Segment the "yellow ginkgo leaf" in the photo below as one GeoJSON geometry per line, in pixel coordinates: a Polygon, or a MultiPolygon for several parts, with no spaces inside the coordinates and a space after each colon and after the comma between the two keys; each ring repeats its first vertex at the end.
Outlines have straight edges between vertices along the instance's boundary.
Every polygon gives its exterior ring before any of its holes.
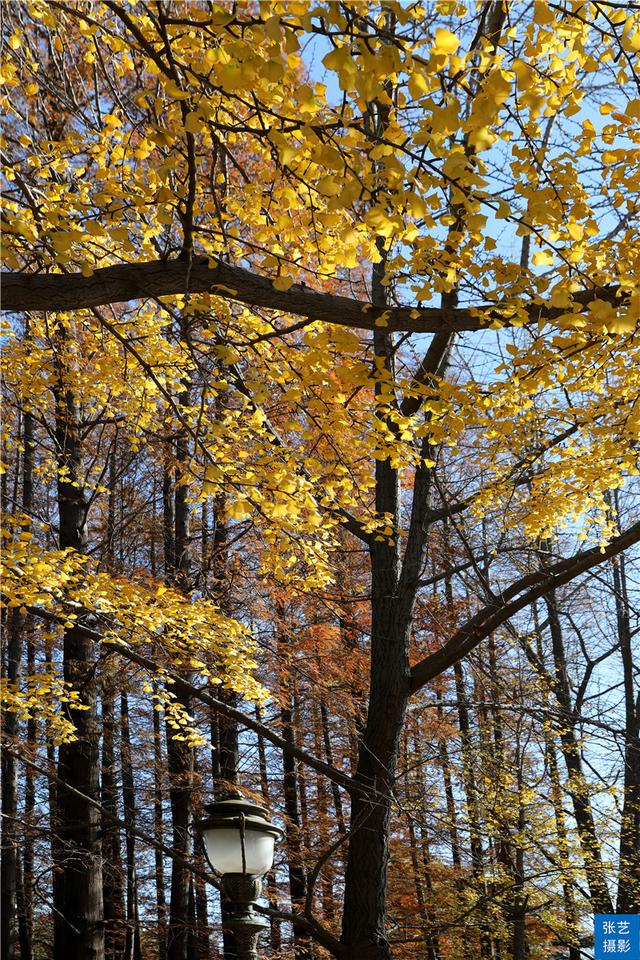
{"type": "Polygon", "coordinates": [[[539,251],[534,254],[532,258],[533,264],[537,266],[549,265],[553,265],[554,261],[552,254],[549,251],[545,250],[543,251],[539,251]]]}
{"type": "Polygon", "coordinates": [[[434,50],[439,54],[455,54],[459,46],[460,41],[457,36],[447,29],[440,28],[435,31],[435,37],[434,50]]]}
{"type": "Polygon", "coordinates": [[[408,83],[409,93],[413,99],[418,99],[426,95],[430,92],[430,87],[427,78],[419,71],[414,71],[409,77],[408,83]]]}
{"type": "Polygon", "coordinates": [[[186,131],[193,134],[199,133],[202,128],[203,122],[199,115],[194,112],[189,112],[185,119],[184,126],[186,131]]]}
{"type": "Polygon", "coordinates": [[[324,175],[318,182],[317,186],[318,192],[327,197],[335,196],[341,192],[342,186],[340,180],[330,175],[324,175]]]}

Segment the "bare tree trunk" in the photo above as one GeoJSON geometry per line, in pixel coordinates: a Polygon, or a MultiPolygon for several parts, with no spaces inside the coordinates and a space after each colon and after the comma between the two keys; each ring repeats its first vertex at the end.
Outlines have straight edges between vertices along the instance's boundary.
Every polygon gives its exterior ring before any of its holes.
{"type": "MultiPolygon", "coordinates": [[[[545,728],[545,753],[549,771],[550,789],[556,830],[559,870],[563,894],[565,922],[569,937],[569,953],[568,960],[580,960],[581,954],[574,892],[570,879],[570,848],[563,801],[563,793],[560,777],[556,747],[552,730],[545,728]]],[[[538,606],[533,604],[533,614],[537,637],[537,650],[539,662],[543,663],[542,632],[539,622],[538,606]]],[[[551,692],[547,686],[543,693],[543,703],[547,706],[551,692]]]]}
{"type": "MultiPolygon", "coordinates": [[[[18,810],[18,762],[13,753],[3,749],[1,759],[2,786],[1,805],[0,894],[0,941],[2,960],[14,960],[18,941],[17,868],[19,843],[18,810]]],[[[6,652],[3,670],[6,681],[14,687],[18,685],[22,654],[22,646],[25,617],[16,609],[11,609],[5,619],[6,631],[6,652]]],[[[2,709],[2,737],[12,751],[18,747],[18,714],[2,709]]],[[[16,482],[18,481],[19,467],[16,463],[16,482]]]]}
{"type": "MultiPolygon", "coordinates": [[[[23,857],[24,913],[24,925],[20,937],[21,960],[33,960],[33,904],[34,882],[34,816],[36,795],[34,773],[28,765],[25,770],[24,850],[23,857]]],[[[32,634],[27,622],[26,627],[26,668],[27,676],[31,676],[35,671],[35,655],[32,634]]],[[[29,751],[35,751],[37,740],[37,719],[32,716],[27,720],[27,744],[29,751]]]]}
{"type": "MultiPolygon", "coordinates": [[[[270,926],[270,943],[272,954],[277,955],[281,948],[281,928],[280,921],[274,914],[278,909],[278,905],[275,870],[273,866],[266,878],[267,896],[270,909],[273,913],[269,916],[270,926]]],[[[259,765],[262,797],[266,806],[270,808],[270,793],[266,753],[264,739],[260,731],[257,735],[258,743],[259,765]]],[[[256,705],[255,712],[257,722],[262,723],[260,708],[256,705]]]]}
{"type": "Polygon", "coordinates": [[[579,742],[576,733],[576,724],[567,671],[564,642],[555,590],[550,590],[545,596],[552,644],[555,676],[554,681],[555,695],[562,712],[562,718],[559,732],[562,751],[569,776],[569,791],[572,801],[582,852],[586,875],[594,911],[602,914],[613,913],[613,907],[603,868],[600,843],[596,833],[588,787],[584,776],[579,742]]]}
{"type": "Polygon", "coordinates": [[[122,960],[125,941],[124,906],[124,895],[120,840],[120,829],[111,819],[118,816],[118,796],[114,744],[114,677],[107,671],[103,676],[102,717],[103,744],[102,749],[102,774],[101,795],[104,812],[102,819],[103,883],[104,914],[105,934],[105,960],[122,960]]]}
{"type": "MultiPolygon", "coordinates": [[[[316,826],[319,852],[327,848],[333,840],[328,829],[329,820],[328,801],[328,793],[324,779],[316,772],[315,778],[316,800],[316,826]]],[[[322,916],[330,925],[335,921],[334,878],[335,870],[330,858],[323,866],[321,876],[322,904],[322,916]]],[[[314,697],[313,708],[314,747],[316,756],[322,756],[322,738],[320,709],[318,699],[314,697]]]]}
{"type": "MultiPolygon", "coordinates": [[[[212,766],[215,796],[219,799],[238,788],[239,754],[238,726],[236,721],[223,715],[218,710],[212,710],[211,717],[212,766]]],[[[212,595],[222,611],[228,612],[229,599],[226,593],[226,583],[228,560],[228,543],[227,528],[224,521],[225,499],[223,495],[216,499],[212,511],[213,527],[212,548],[212,558],[206,561],[213,574],[212,595]]],[[[224,922],[231,914],[229,906],[222,895],[219,902],[223,927],[223,947],[225,957],[235,957],[237,952],[236,937],[232,930],[224,926],[224,922]]],[[[220,689],[216,686],[215,695],[234,709],[239,701],[233,690],[220,689]]],[[[208,520],[208,515],[203,515],[203,523],[208,520]]],[[[209,534],[206,530],[206,542],[209,543],[209,534]]],[[[203,565],[203,577],[206,572],[203,565]]]]}
{"type": "MultiPolygon", "coordinates": [[[[196,921],[196,931],[195,960],[209,960],[211,955],[210,950],[209,922],[207,898],[205,881],[197,874],[194,878],[194,886],[196,921]]],[[[201,870],[207,867],[203,837],[199,835],[196,839],[196,861],[201,870]]]]}
{"type": "MultiPolygon", "coordinates": [[[[409,814],[409,831],[411,858],[418,905],[425,924],[427,960],[440,960],[440,943],[427,900],[432,891],[432,874],[428,841],[424,823],[418,835],[413,817],[409,814]],[[418,856],[421,851],[422,857],[418,856]]],[[[413,754],[416,772],[409,781],[409,787],[413,787],[413,795],[410,795],[412,809],[420,809],[424,792],[424,762],[418,728],[414,726],[413,735],[413,754]]],[[[408,731],[405,737],[405,768],[409,770],[409,745],[410,735],[408,731]]]]}
{"type": "MultiPolygon", "coordinates": [[[[526,930],[526,913],[528,898],[525,892],[524,851],[521,840],[516,840],[514,847],[513,885],[512,908],[512,960],[526,960],[527,953],[526,930]]],[[[523,782],[523,758],[518,745],[516,758],[518,799],[518,822],[517,827],[518,837],[523,837],[526,827],[526,812],[522,798],[523,782]]]]}
{"type": "Polygon", "coordinates": [[[127,869],[126,876],[126,938],[124,960],[142,960],[139,915],[139,898],[135,854],[136,805],[130,731],[128,694],[123,690],[120,699],[121,724],[120,729],[120,748],[122,775],[122,787],[124,818],[127,825],[125,840],[127,869]]]}
{"type": "MultiPolygon", "coordinates": [[[[154,799],[153,804],[154,834],[155,840],[159,843],[164,843],[163,783],[162,733],[159,712],[153,708],[154,771],[154,799]]],[[[154,852],[155,863],[156,912],[158,929],[157,936],[158,948],[157,952],[158,960],[165,960],[166,954],[167,917],[166,904],[166,897],[163,854],[157,846],[154,852]]],[[[157,684],[154,679],[153,684],[154,704],[155,708],[157,692],[157,684]]]]}
{"type": "MultiPolygon", "coordinates": [[[[173,839],[172,846],[181,859],[172,860],[171,873],[171,887],[167,947],[167,960],[188,960],[188,945],[190,922],[190,903],[191,873],[185,864],[193,856],[193,846],[191,837],[194,760],[193,748],[185,742],[174,739],[174,731],[167,726],[167,758],[173,839]]],[[[170,535],[171,513],[164,516],[165,536],[165,557],[170,559],[172,545],[174,550],[174,566],[166,568],[167,580],[186,593],[191,587],[190,524],[190,509],[188,501],[188,485],[180,482],[182,476],[178,472],[172,496],[164,496],[165,511],[173,503],[174,534],[173,543],[170,535]]],[[[181,428],[176,441],[176,461],[178,471],[182,470],[188,461],[189,447],[187,433],[181,428]]],[[[188,406],[190,398],[190,386],[186,385],[179,398],[179,407],[183,410],[188,406]]],[[[190,699],[183,695],[178,695],[179,705],[190,713],[190,699]]]]}
{"type": "MultiPolygon", "coordinates": [[[[123,875],[119,826],[114,824],[114,818],[119,816],[115,752],[114,694],[116,682],[114,671],[107,664],[102,675],[102,778],[101,793],[104,812],[102,819],[103,887],[106,960],[122,960],[126,937],[123,875]]],[[[114,570],[115,525],[116,507],[116,438],[114,438],[109,455],[109,489],[105,543],[105,566],[110,571],[114,570]]]]}
{"type": "MultiPolygon", "coordinates": [[[[447,811],[447,822],[453,867],[458,874],[461,867],[461,857],[457,823],[457,818],[451,773],[451,764],[445,737],[440,737],[438,741],[438,756],[442,773],[447,811]]],[[[444,721],[444,714],[442,704],[442,697],[440,691],[436,691],[438,719],[442,724],[444,721]]]]}
{"type": "MultiPolygon", "coordinates": [[[[332,748],[327,706],[322,696],[320,699],[320,710],[323,742],[326,761],[329,765],[334,766],[333,752],[332,748]]],[[[346,833],[346,828],[341,795],[338,785],[333,781],[331,783],[331,790],[336,821],[340,834],[346,833]]]]}
{"type": "MultiPolygon", "coordinates": [[[[18,788],[18,770],[16,757],[7,751],[1,751],[2,792],[0,806],[2,814],[0,852],[0,947],[2,960],[15,960],[17,941],[21,939],[21,960],[26,960],[26,955],[31,949],[31,924],[23,911],[30,911],[33,873],[32,867],[24,872],[23,881],[29,884],[23,896],[21,937],[18,922],[19,913],[17,880],[19,849],[18,788]]],[[[28,630],[27,616],[12,608],[6,622],[6,659],[3,665],[5,680],[12,685],[17,685],[21,666],[23,639],[28,630]]],[[[27,517],[32,514],[33,488],[34,423],[32,414],[27,410],[22,416],[23,461],[22,466],[22,511],[27,517]]],[[[18,714],[3,710],[1,724],[3,737],[12,749],[17,748],[18,714]]],[[[33,776],[27,767],[25,820],[28,825],[34,804],[33,776]]],[[[32,862],[32,837],[25,835],[25,865],[32,862]]],[[[33,652],[31,641],[27,637],[27,671],[32,670],[33,652]]],[[[35,723],[31,719],[27,733],[28,744],[35,740],[35,723]]],[[[15,482],[17,487],[20,480],[19,463],[16,463],[15,482]]],[[[24,338],[29,336],[28,322],[24,338]]]]}
{"type": "MultiPolygon", "coordinates": [[[[613,576],[618,635],[623,666],[625,710],[624,796],[620,829],[617,904],[618,913],[640,913],[640,686],[636,689],[637,666],[634,661],[625,557],[621,555],[613,560],[613,576]]],[[[618,505],[617,491],[614,495],[617,514],[618,505]]]]}
{"type": "MultiPolygon", "coordinates": [[[[51,954],[55,959],[54,948],[55,943],[62,939],[64,935],[63,930],[59,929],[63,923],[62,915],[54,908],[61,898],[62,871],[62,861],[63,857],[61,841],[58,832],[58,786],[55,779],[57,766],[56,759],[56,748],[51,737],[47,735],[46,740],[47,764],[51,775],[47,779],[47,787],[49,815],[50,858],[52,866],[52,901],[54,906],[53,915],[53,934],[51,954]]],[[[45,670],[49,672],[53,671],[52,658],[52,642],[50,638],[45,638],[45,670]]]]}
{"type": "MultiPolygon", "coordinates": [[[[303,910],[307,887],[304,860],[299,799],[300,793],[295,758],[288,752],[282,752],[283,777],[283,792],[285,815],[285,838],[291,902],[294,909],[303,910]]],[[[295,736],[293,722],[293,698],[289,678],[281,686],[281,697],[280,718],[282,738],[290,745],[295,746],[295,736]]],[[[295,927],[293,932],[295,956],[302,959],[309,957],[309,941],[307,936],[295,927]]],[[[278,638],[278,648],[286,660],[286,652],[290,642],[289,638],[281,633],[278,638]]],[[[278,619],[284,621],[284,611],[280,611],[278,619]]]]}
{"type": "MultiPolygon", "coordinates": [[[[19,844],[18,795],[18,764],[15,755],[4,749],[1,757],[2,791],[1,805],[2,817],[0,875],[0,927],[2,960],[15,960],[18,939],[17,869],[19,844]]],[[[9,613],[7,629],[6,681],[17,686],[22,655],[22,642],[25,617],[13,608],[9,613]]],[[[18,746],[18,714],[2,710],[2,728],[3,738],[12,751],[18,746]]]]}
{"type": "MultiPolygon", "coordinates": [[[[176,568],[175,557],[175,506],[173,480],[170,464],[165,462],[163,473],[162,497],[163,503],[163,542],[165,575],[169,578],[173,577],[176,568]]],[[[170,447],[167,443],[165,457],[168,462],[170,455],[170,447]]]]}
{"type": "MultiPolygon", "coordinates": [[[[20,933],[21,960],[32,960],[33,950],[33,902],[34,880],[34,852],[33,819],[35,807],[35,784],[33,770],[27,766],[25,770],[24,852],[23,857],[23,875],[24,895],[23,922],[20,933]]],[[[31,516],[33,508],[34,432],[34,418],[30,410],[26,409],[23,414],[23,438],[22,509],[25,515],[31,516]]],[[[31,676],[35,671],[35,653],[31,624],[27,616],[24,626],[26,643],[26,675],[31,676]]],[[[34,716],[30,716],[27,722],[27,747],[29,751],[35,750],[37,737],[37,722],[34,716]]],[[[29,337],[29,325],[26,321],[25,337],[29,337]]]]}
{"type": "Polygon", "coordinates": [[[572,887],[568,878],[570,868],[569,853],[569,844],[564,812],[563,797],[559,774],[557,756],[553,738],[550,733],[546,735],[546,751],[551,787],[551,792],[558,843],[558,853],[562,883],[565,918],[565,923],[572,941],[569,945],[569,960],[580,960],[581,952],[578,941],[577,911],[572,887]]]}
{"type": "MultiPolygon", "coordinates": [[[[473,875],[478,897],[483,900],[486,895],[486,884],[484,868],[484,854],[482,844],[482,833],[477,792],[472,755],[472,743],[469,712],[462,667],[460,663],[455,663],[454,669],[457,707],[461,738],[463,778],[469,826],[471,861],[473,875]]],[[[488,931],[488,924],[482,915],[479,919],[480,941],[480,956],[488,959],[492,955],[491,941],[488,931]]]]}
{"type": "MultiPolygon", "coordinates": [[[[61,744],[58,754],[58,778],[79,792],[70,793],[57,803],[57,829],[60,839],[62,859],[55,867],[61,870],[59,885],[54,894],[54,908],[62,919],[55,929],[54,960],[104,960],[104,943],[101,846],[98,811],[88,800],[99,800],[99,736],[96,711],[95,643],[78,624],[65,630],[63,646],[64,680],[79,695],[77,704],[67,703],[67,717],[76,727],[76,740],[61,744]]],[[[59,378],[54,390],[56,409],[55,441],[58,466],[59,545],[61,549],[69,548],[85,553],[87,508],[83,487],[79,408],[73,393],[66,385],[63,366],[59,363],[59,378]]],[[[62,346],[64,350],[64,329],[60,327],[62,346]]]]}

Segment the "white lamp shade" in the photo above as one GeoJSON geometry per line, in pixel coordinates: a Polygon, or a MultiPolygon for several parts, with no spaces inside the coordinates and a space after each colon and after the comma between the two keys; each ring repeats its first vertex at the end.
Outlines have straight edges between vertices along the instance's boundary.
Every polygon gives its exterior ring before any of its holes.
{"type": "MultiPolygon", "coordinates": [[[[221,873],[243,873],[243,865],[240,827],[225,827],[219,826],[203,830],[208,858],[213,868],[221,873]]],[[[273,864],[275,836],[270,833],[247,829],[245,833],[245,851],[246,865],[245,869],[247,874],[260,875],[267,873],[273,864]]]]}

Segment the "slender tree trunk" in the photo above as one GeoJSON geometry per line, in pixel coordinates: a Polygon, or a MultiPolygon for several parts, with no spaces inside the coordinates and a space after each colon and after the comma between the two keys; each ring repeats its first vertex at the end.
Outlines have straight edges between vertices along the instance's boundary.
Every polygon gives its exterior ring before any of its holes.
{"type": "MultiPolygon", "coordinates": [[[[209,938],[209,923],[205,881],[195,873],[192,878],[193,896],[191,927],[190,956],[195,960],[209,960],[210,949],[209,938]]],[[[203,870],[207,869],[204,840],[200,833],[196,833],[194,840],[194,857],[196,865],[203,870]]],[[[194,819],[199,819],[203,816],[201,792],[196,790],[193,797],[193,813],[194,819]]],[[[198,755],[194,751],[194,779],[199,781],[200,775],[198,755]]]]}
{"type": "MultiPolygon", "coordinates": [[[[462,667],[460,663],[455,663],[454,668],[456,695],[461,738],[463,778],[469,826],[470,846],[472,870],[477,894],[481,900],[486,896],[486,884],[484,868],[484,854],[482,844],[482,831],[480,819],[478,797],[472,757],[472,743],[468,704],[462,667]]],[[[492,957],[491,941],[488,931],[488,924],[481,915],[479,920],[480,938],[480,957],[485,958],[492,957]]]]}
{"type": "MultiPolygon", "coordinates": [[[[266,879],[267,894],[270,910],[274,912],[269,916],[270,928],[270,944],[272,953],[277,956],[281,948],[281,928],[280,921],[274,914],[278,909],[278,903],[275,873],[273,866],[266,879]]],[[[261,790],[263,799],[268,810],[270,807],[270,793],[266,753],[264,738],[260,732],[257,734],[261,790]]],[[[260,708],[256,705],[255,712],[257,722],[262,723],[260,708]]]]}
{"type": "MultiPolygon", "coordinates": [[[[174,850],[180,855],[181,860],[173,860],[171,867],[171,885],[167,947],[167,960],[188,960],[188,945],[190,922],[189,900],[191,885],[191,873],[183,861],[189,861],[193,854],[191,829],[192,821],[192,796],[194,772],[194,750],[188,743],[174,739],[174,731],[167,726],[167,760],[174,850]]],[[[174,537],[170,537],[171,514],[164,516],[165,536],[165,557],[169,557],[173,546],[175,567],[167,567],[167,578],[178,588],[187,593],[191,586],[190,525],[190,509],[188,499],[188,485],[182,482],[180,472],[188,462],[189,448],[187,433],[181,429],[176,440],[176,460],[178,472],[173,492],[174,537]]],[[[178,399],[181,411],[189,406],[190,388],[187,384],[178,399]]],[[[190,699],[181,694],[178,698],[180,706],[190,713],[190,699]]],[[[165,509],[170,506],[171,497],[164,496],[165,509]]]]}
{"type": "Polygon", "coordinates": [[[127,825],[125,840],[127,871],[126,876],[126,938],[124,954],[124,960],[142,960],[142,953],[140,937],[139,906],[139,899],[135,852],[136,804],[129,717],[129,705],[127,692],[123,691],[120,698],[121,725],[120,730],[120,749],[122,774],[122,787],[124,818],[127,825]]]}
{"type": "MultiPolygon", "coordinates": [[[[0,762],[2,777],[1,811],[2,815],[0,861],[0,942],[2,960],[14,960],[18,941],[17,866],[19,846],[18,793],[18,763],[16,757],[7,750],[3,750],[0,762]]],[[[7,683],[14,687],[18,685],[21,662],[25,616],[13,608],[6,619],[6,653],[3,668],[7,683]]],[[[18,748],[18,714],[2,709],[2,735],[11,750],[18,748]]],[[[16,483],[19,475],[19,467],[16,463],[16,483]]]]}
{"type": "MultiPolygon", "coordinates": [[[[457,817],[451,772],[451,765],[445,736],[438,739],[438,754],[440,767],[442,772],[447,812],[447,825],[451,850],[452,862],[455,872],[459,874],[461,866],[461,859],[460,846],[457,823],[457,817]]],[[[442,696],[440,691],[436,691],[437,701],[437,710],[439,722],[444,724],[444,713],[442,705],[442,696]]]]}
{"type": "MultiPolygon", "coordinates": [[[[20,939],[21,960],[32,960],[33,948],[33,902],[34,880],[34,839],[35,781],[32,769],[28,765],[25,770],[24,850],[23,859],[24,908],[20,939]]],[[[23,437],[22,510],[25,515],[31,516],[33,507],[34,433],[34,417],[30,410],[26,409],[23,415],[23,437]]],[[[32,626],[27,616],[24,626],[26,645],[26,669],[27,677],[35,673],[35,655],[32,626]]],[[[34,715],[27,720],[27,747],[29,751],[35,751],[37,738],[37,722],[34,715]]],[[[26,322],[25,337],[29,337],[29,326],[26,322]]]]}
{"type": "MultiPolygon", "coordinates": [[[[545,732],[545,752],[549,773],[550,789],[556,830],[559,871],[562,886],[565,924],[568,932],[569,946],[568,960],[580,960],[581,952],[580,948],[576,906],[573,887],[570,880],[571,866],[571,854],[563,801],[564,799],[560,776],[556,747],[552,730],[547,728],[545,732]]],[[[537,638],[537,651],[539,663],[543,663],[542,634],[539,621],[538,606],[533,604],[533,614],[537,638]]],[[[550,691],[547,685],[543,692],[543,705],[548,706],[550,691]]]]}
{"type": "MultiPolygon", "coordinates": [[[[194,888],[196,915],[196,933],[195,960],[210,960],[210,939],[207,895],[205,881],[197,875],[194,879],[194,888]]],[[[203,836],[199,835],[196,839],[196,861],[201,869],[207,869],[203,836]]]]}
{"type": "MultiPolygon", "coordinates": [[[[521,840],[516,840],[514,852],[512,912],[512,960],[526,960],[527,953],[526,928],[526,914],[528,898],[525,891],[524,850],[521,840]]],[[[523,766],[524,759],[518,746],[516,758],[518,801],[518,837],[523,837],[526,827],[526,811],[522,797],[523,785],[523,766]]]]}
{"type": "MultiPolygon", "coordinates": [[[[326,762],[331,766],[334,766],[334,762],[328,714],[326,704],[322,696],[320,699],[320,710],[323,742],[326,762]]],[[[346,828],[342,802],[339,786],[333,781],[331,783],[331,790],[336,821],[339,832],[342,834],[346,833],[346,828]]]]}
{"type": "MultiPolygon", "coordinates": [[[[23,857],[24,905],[24,925],[20,940],[21,960],[33,960],[33,904],[34,882],[34,818],[36,794],[34,773],[30,767],[26,767],[25,772],[24,848],[23,857]]],[[[35,673],[35,655],[32,633],[27,622],[26,627],[26,665],[27,677],[35,673]]],[[[35,751],[37,742],[37,722],[35,717],[30,717],[27,722],[27,745],[30,752],[35,751]]]]}
{"type": "Polygon", "coordinates": [[[165,575],[170,579],[174,576],[176,567],[175,558],[175,507],[173,478],[169,461],[170,457],[170,446],[166,444],[165,462],[163,473],[162,497],[163,505],[163,542],[165,575]]]}
{"type": "MultiPolygon", "coordinates": [[[[2,780],[1,810],[2,814],[0,856],[0,947],[2,960],[14,960],[17,942],[20,938],[21,960],[27,960],[31,950],[31,914],[33,870],[32,837],[28,834],[34,803],[33,774],[26,767],[24,861],[22,911],[17,901],[18,886],[17,881],[19,849],[18,791],[18,770],[16,757],[2,750],[1,766],[2,780]],[[23,919],[20,927],[18,921],[19,915],[23,919]]],[[[29,632],[28,617],[14,608],[8,616],[6,660],[4,664],[4,677],[9,684],[17,686],[22,656],[23,640],[27,634],[27,674],[33,673],[33,647],[29,632]]],[[[33,512],[34,418],[28,409],[22,416],[23,458],[21,476],[18,463],[15,472],[16,485],[22,480],[21,511],[29,518],[33,512]]],[[[18,714],[2,710],[1,725],[3,736],[12,749],[17,748],[18,714]]],[[[27,741],[29,746],[35,742],[35,720],[28,720],[27,741]]],[[[28,321],[24,337],[29,338],[28,321]]]]}
{"type": "MultiPolygon", "coordinates": [[[[303,858],[306,862],[307,853],[310,848],[309,805],[306,775],[304,765],[296,761],[296,771],[299,791],[301,831],[303,858]]],[[[298,680],[295,676],[292,680],[292,721],[294,741],[296,745],[304,747],[303,721],[301,716],[301,712],[298,680]]]]}
{"type": "MultiPolygon", "coordinates": [[[[102,674],[102,781],[101,788],[102,804],[105,814],[102,818],[103,888],[106,960],[122,960],[126,938],[123,876],[121,854],[120,827],[114,824],[113,818],[118,818],[119,812],[115,749],[114,695],[116,683],[114,671],[107,665],[102,674]]],[[[115,569],[114,558],[116,519],[116,440],[115,436],[109,455],[109,489],[104,558],[106,568],[111,572],[115,569]]]]}
{"type": "MultiPolygon", "coordinates": [[[[60,839],[62,860],[55,865],[61,871],[59,887],[54,891],[54,907],[62,921],[55,928],[54,960],[104,960],[104,943],[101,846],[98,811],[88,800],[99,800],[99,736],[96,711],[95,644],[79,624],[65,630],[63,646],[64,680],[79,696],[77,704],[67,703],[67,715],[76,728],[76,740],[60,745],[58,756],[58,778],[79,792],[57,797],[57,829],[60,839]]],[[[78,404],[70,389],[66,388],[63,366],[55,389],[56,415],[55,435],[59,473],[58,478],[59,542],[61,549],[70,548],[82,553],[86,551],[86,522],[87,508],[83,488],[81,447],[78,404]]],[[[62,350],[65,345],[62,331],[62,350]]]]}
{"type": "MultiPolygon", "coordinates": [[[[299,786],[295,759],[290,753],[282,751],[283,775],[283,794],[285,814],[285,838],[291,902],[294,909],[302,910],[305,902],[307,885],[304,864],[299,796],[299,786]]],[[[293,722],[293,699],[289,677],[281,685],[281,697],[280,718],[282,738],[290,745],[295,746],[295,736],[293,722]]],[[[295,928],[293,932],[295,956],[302,959],[309,956],[309,945],[307,936],[295,928]]],[[[278,646],[285,660],[290,641],[282,632],[278,638],[278,646]]],[[[284,612],[280,610],[279,619],[282,624],[284,618],[284,612]]]]}
{"type": "Polygon", "coordinates": [[[26,925],[26,913],[25,890],[23,867],[23,860],[18,856],[16,860],[16,884],[18,923],[18,940],[20,948],[20,960],[25,956],[22,946],[26,945],[28,950],[32,948],[26,925]]]}
{"type": "MultiPolygon", "coordinates": [[[[428,899],[433,890],[431,861],[428,840],[424,822],[418,831],[410,814],[409,819],[409,832],[412,866],[414,874],[417,900],[421,914],[425,922],[427,960],[440,960],[440,945],[438,935],[429,906],[428,899]]],[[[414,793],[411,797],[411,807],[420,810],[424,793],[424,761],[418,728],[414,725],[413,734],[413,761],[416,766],[416,773],[412,776],[414,793]]],[[[409,770],[409,747],[410,735],[407,731],[405,738],[405,768],[409,770]]]]}
{"type": "Polygon", "coordinates": [[[551,792],[558,846],[558,853],[562,882],[565,922],[571,939],[568,960],[580,960],[581,951],[578,942],[579,938],[577,920],[577,913],[572,886],[568,878],[570,869],[569,843],[565,819],[562,790],[560,780],[556,750],[552,735],[547,732],[546,737],[546,750],[551,788],[551,792]]]}
{"type": "MultiPolygon", "coordinates": [[[[1,810],[2,814],[0,877],[0,940],[2,960],[15,960],[18,940],[17,872],[19,843],[18,794],[18,763],[14,755],[3,749],[1,758],[2,788],[1,810]]],[[[17,686],[22,655],[22,640],[25,617],[13,608],[8,615],[6,667],[5,677],[8,683],[17,686]]],[[[18,747],[18,714],[2,710],[2,731],[4,740],[13,751],[18,747]]]]}
{"type": "MultiPolygon", "coordinates": [[[[51,953],[54,958],[55,943],[64,938],[64,932],[61,928],[63,924],[63,917],[55,908],[55,904],[60,902],[63,870],[62,865],[63,856],[61,843],[58,831],[58,786],[55,779],[57,770],[56,755],[56,749],[52,737],[46,736],[47,765],[51,775],[47,779],[47,787],[49,814],[49,831],[52,871],[53,929],[53,937],[51,953]]],[[[45,670],[50,674],[53,670],[53,660],[52,643],[50,638],[45,639],[45,670]]]]}
{"type": "MultiPolygon", "coordinates": [[[[317,840],[319,841],[316,846],[319,854],[333,841],[328,826],[330,822],[328,806],[328,794],[324,778],[317,773],[315,777],[317,840]]],[[[334,865],[330,860],[323,865],[321,876],[322,904],[322,913],[324,920],[331,924],[335,921],[334,880],[334,865]]],[[[317,757],[322,755],[322,738],[320,710],[318,700],[314,698],[313,705],[314,748],[317,757]]]]}
{"type": "Polygon", "coordinates": [[[103,744],[102,749],[102,774],[101,795],[104,812],[102,819],[102,846],[104,866],[103,873],[103,887],[106,960],[122,960],[125,941],[124,908],[124,895],[120,840],[120,828],[115,825],[112,818],[119,816],[114,741],[114,677],[108,672],[103,676],[102,713],[103,744]]]}
{"type": "Polygon", "coordinates": [[[620,829],[619,868],[617,899],[617,911],[624,914],[640,913],[640,686],[636,686],[637,667],[634,662],[625,557],[621,556],[613,560],[613,575],[618,633],[623,666],[625,709],[624,797],[620,829]]]}
{"type": "MultiPolygon", "coordinates": [[[[156,697],[158,692],[157,684],[154,679],[153,684],[154,703],[153,716],[154,767],[154,794],[153,809],[154,837],[158,843],[164,843],[163,781],[162,735],[159,711],[155,710],[156,697]]],[[[155,878],[157,926],[158,960],[165,960],[166,954],[167,917],[166,910],[166,897],[163,854],[157,847],[154,852],[155,858],[155,878]]]]}
{"type": "Polygon", "coordinates": [[[602,860],[600,843],[596,831],[588,788],[584,775],[579,741],[576,735],[576,723],[567,672],[564,642],[555,590],[550,590],[545,597],[552,643],[555,675],[554,682],[555,695],[562,712],[562,719],[559,733],[563,755],[569,776],[569,791],[572,801],[589,889],[594,912],[606,914],[613,913],[613,907],[605,876],[602,860]]]}
{"type": "MultiPolygon", "coordinates": [[[[211,719],[212,765],[214,783],[214,791],[217,799],[222,799],[230,792],[238,789],[239,753],[238,725],[236,721],[225,716],[216,710],[212,710],[211,719]]],[[[224,520],[225,505],[224,497],[218,497],[215,502],[212,516],[214,525],[212,543],[212,557],[210,564],[213,576],[212,595],[222,611],[228,612],[228,598],[226,594],[226,583],[228,559],[228,544],[227,529],[224,520]]],[[[235,957],[237,953],[236,937],[233,931],[224,926],[225,920],[231,915],[232,911],[222,895],[220,901],[220,909],[223,926],[223,947],[225,957],[235,957]]],[[[237,707],[238,699],[234,691],[216,688],[214,695],[233,708],[237,707]]],[[[208,531],[205,539],[209,542],[208,531]]]]}

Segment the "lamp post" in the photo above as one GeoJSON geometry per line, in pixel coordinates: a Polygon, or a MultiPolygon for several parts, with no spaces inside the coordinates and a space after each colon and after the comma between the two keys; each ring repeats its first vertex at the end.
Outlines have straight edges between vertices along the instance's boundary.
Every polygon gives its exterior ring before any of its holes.
{"type": "Polygon", "coordinates": [[[222,892],[231,904],[231,915],[223,921],[223,927],[233,933],[236,946],[236,957],[225,960],[258,960],[257,947],[258,939],[269,924],[253,910],[261,891],[262,876],[270,870],[273,860],[275,843],[281,839],[283,831],[270,821],[267,809],[245,799],[238,792],[227,799],[204,806],[207,816],[197,824],[204,837],[206,854],[212,868],[222,874],[222,892]]]}

